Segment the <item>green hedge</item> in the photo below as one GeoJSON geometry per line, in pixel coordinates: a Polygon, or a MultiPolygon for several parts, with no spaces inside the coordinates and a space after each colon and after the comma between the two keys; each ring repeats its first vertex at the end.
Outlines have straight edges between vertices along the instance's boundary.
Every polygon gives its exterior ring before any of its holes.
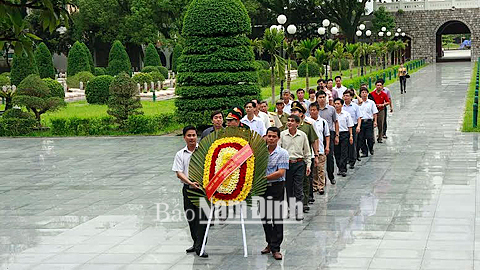
{"type": "Polygon", "coordinates": [[[85,90],[86,101],[90,104],[106,104],[109,98],[109,89],[110,85],[114,78],[108,75],[102,75],[92,79],[88,84],[85,90]]]}
{"type": "Polygon", "coordinates": [[[50,90],[50,96],[53,97],[58,97],[63,99],[65,98],[65,94],[64,87],[57,81],[50,78],[45,78],[43,79],[42,79],[47,85],[50,90]]]}
{"type": "Polygon", "coordinates": [[[249,70],[253,71],[258,69],[255,62],[249,61],[244,61],[228,60],[216,62],[211,62],[211,60],[203,61],[191,61],[190,59],[184,58],[185,61],[181,63],[179,70],[180,72],[189,71],[195,72],[214,71],[218,71],[245,70],[249,70]]]}
{"type": "Polygon", "coordinates": [[[258,90],[258,86],[254,84],[232,84],[230,85],[224,85],[220,86],[216,85],[212,86],[191,86],[177,87],[175,90],[176,95],[181,96],[187,99],[204,99],[213,96],[227,96],[236,95],[240,96],[251,95],[255,95],[258,90]]]}
{"type": "MultiPolygon", "coordinates": [[[[259,78],[259,83],[261,87],[265,87],[270,85],[271,75],[271,70],[261,70],[258,72],[259,78]]],[[[280,77],[276,76],[275,79],[275,83],[278,84],[280,83],[281,79],[280,77]]]]}
{"type": "Polygon", "coordinates": [[[255,71],[239,71],[237,72],[215,72],[205,73],[185,72],[179,73],[178,77],[178,81],[182,83],[188,84],[203,85],[220,84],[221,85],[225,84],[229,84],[241,82],[258,82],[258,73],[255,71]]]}
{"type": "Polygon", "coordinates": [[[88,71],[84,71],[80,72],[74,76],[70,77],[69,78],[68,76],[66,81],[69,88],[79,88],[80,86],[80,82],[83,82],[84,89],[86,88],[87,84],[87,82],[92,80],[95,76],[91,73],[88,71]]]}
{"type": "MultiPolygon", "coordinates": [[[[309,77],[312,77],[319,76],[320,72],[320,67],[317,63],[313,62],[309,62],[308,65],[308,71],[309,77]]],[[[299,65],[298,70],[298,76],[301,77],[306,77],[306,64],[303,62],[299,65]]]]}
{"type": "Polygon", "coordinates": [[[236,47],[241,47],[245,46],[249,47],[251,46],[249,38],[246,36],[235,36],[235,39],[228,38],[228,36],[221,36],[211,36],[207,37],[201,36],[192,36],[187,39],[185,43],[185,47],[183,50],[183,54],[207,54],[211,53],[217,49],[229,47],[235,48],[236,47]]]}
{"type": "Polygon", "coordinates": [[[147,47],[146,46],[145,53],[144,66],[161,66],[161,62],[160,57],[154,45],[150,43],[147,47]]]}
{"type": "Polygon", "coordinates": [[[38,74],[38,70],[34,58],[29,58],[29,56],[25,54],[19,55],[14,54],[16,55],[13,56],[13,61],[10,76],[10,80],[12,85],[14,85],[18,86],[21,82],[21,81],[27,77],[32,74],[38,74]]]}
{"type": "Polygon", "coordinates": [[[131,63],[128,55],[124,47],[120,41],[116,40],[113,44],[109,53],[109,57],[108,66],[107,70],[109,75],[114,76],[122,72],[125,72],[131,76],[132,70],[131,63]]]}
{"type": "Polygon", "coordinates": [[[9,77],[2,74],[0,76],[0,87],[8,85],[10,85],[10,79],[9,77]]]}
{"type": "Polygon", "coordinates": [[[182,55],[183,47],[179,44],[177,43],[174,48],[172,56],[172,70],[175,72],[177,72],[178,61],[180,56],[182,55]]]}
{"type": "Polygon", "coordinates": [[[208,53],[198,54],[190,54],[184,53],[180,58],[180,63],[177,68],[178,68],[180,72],[180,66],[185,62],[189,63],[202,62],[209,62],[207,61],[215,62],[215,60],[219,60],[226,61],[228,60],[233,61],[252,61],[254,54],[250,47],[242,46],[237,47],[222,47],[208,53]]]}
{"type": "MultiPolygon", "coordinates": [[[[25,135],[31,132],[35,126],[36,126],[37,122],[34,117],[32,118],[6,118],[3,116],[4,117],[0,117],[0,136],[20,136],[25,135]]],[[[7,112],[10,111],[9,109],[7,112]]]]}
{"type": "Polygon", "coordinates": [[[144,73],[148,73],[156,71],[159,72],[159,70],[157,66],[146,66],[140,70],[142,71],[140,72],[144,73]]]}
{"type": "Polygon", "coordinates": [[[270,69],[270,65],[268,61],[262,60],[258,60],[255,62],[261,65],[259,66],[263,67],[261,68],[266,70],[270,69]]]}
{"type": "Polygon", "coordinates": [[[70,49],[68,54],[67,65],[67,77],[71,77],[75,75],[80,72],[85,71],[91,72],[91,67],[89,62],[89,58],[81,42],[76,41],[72,47],[70,49]]]}
{"type": "Polygon", "coordinates": [[[152,77],[152,81],[155,83],[159,82],[158,81],[162,82],[165,81],[165,78],[162,73],[158,72],[159,71],[153,71],[155,72],[151,72],[148,74],[152,77]]]}
{"type": "Polygon", "coordinates": [[[38,46],[35,51],[34,55],[38,70],[41,78],[48,78],[55,79],[55,69],[54,67],[51,53],[46,45],[42,41],[38,46]]]}
{"type": "MultiPolygon", "coordinates": [[[[81,118],[74,117],[66,118],[54,118],[50,120],[51,124],[51,131],[53,135],[72,136],[106,135],[110,135],[119,132],[116,124],[115,126],[115,118],[109,116],[107,117],[81,118]]],[[[127,119],[124,132],[128,134],[155,134],[168,128],[177,123],[176,119],[173,113],[161,114],[152,116],[138,115],[132,115],[127,119]]]]}
{"type": "Polygon", "coordinates": [[[169,70],[166,67],[162,66],[158,66],[158,69],[161,74],[162,74],[165,79],[169,78],[168,77],[169,70]]]}
{"type": "Polygon", "coordinates": [[[139,83],[142,88],[145,82],[146,82],[149,88],[150,84],[150,82],[154,81],[153,80],[152,75],[151,77],[150,73],[136,73],[132,78],[132,80],[136,83],[134,84],[138,84],[139,83]]]}
{"type": "Polygon", "coordinates": [[[95,69],[95,71],[94,75],[97,76],[106,75],[106,68],[102,67],[95,67],[94,71],[95,69]]]}

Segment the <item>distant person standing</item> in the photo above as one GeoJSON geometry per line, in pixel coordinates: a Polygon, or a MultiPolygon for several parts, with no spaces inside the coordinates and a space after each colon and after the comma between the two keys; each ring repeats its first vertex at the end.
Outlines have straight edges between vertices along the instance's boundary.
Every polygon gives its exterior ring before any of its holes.
{"type": "Polygon", "coordinates": [[[287,125],[288,119],[289,114],[285,113],[283,109],[284,109],[285,105],[283,99],[282,101],[281,99],[276,101],[276,117],[280,120],[281,124],[281,129],[282,131],[286,129],[287,129],[287,125]]]}
{"type": "Polygon", "coordinates": [[[335,87],[333,87],[333,90],[335,90],[337,94],[337,97],[343,99],[343,95],[344,93],[347,89],[348,88],[342,85],[342,80],[341,76],[336,76],[335,79],[335,87]]]}
{"type": "Polygon", "coordinates": [[[356,149],[357,141],[358,137],[357,137],[360,132],[362,123],[362,114],[359,106],[352,102],[353,96],[354,95],[353,90],[348,90],[344,92],[343,97],[344,101],[343,110],[347,111],[351,115],[353,122],[353,133],[352,131],[353,139],[353,144],[348,144],[348,164],[350,165],[349,169],[353,169],[358,157],[356,149]]]}
{"type": "Polygon", "coordinates": [[[398,70],[399,77],[400,83],[401,94],[406,93],[406,87],[407,73],[407,69],[403,66],[405,65],[401,64],[398,70]]]}
{"type": "Polygon", "coordinates": [[[253,98],[252,103],[253,101],[256,105],[255,112],[255,116],[259,117],[261,119],[265,126],[265,130],[269,128],[270,126],[270,120],[268,114],[265,112],[263,112],[269,109],[267,109],[268,105],[265,100],[261,102],[258,100],[253,98]],[[261,107],[264,107],[264,109],[261,109],[261,107]],[[263,105],[262,102],[265,102],[263,105]]]}
{"type": "Polygon", "coordinates": [[[347,111],[343,109],[344,101],[338,97],[334,102],[335,105],[336,115],[338,121],[339,129],[339,143],[335,145],[335,151],[334,149],[336,163],[339,171],[338,174],[344,177],[347,175],[347,170],[348,150],[349,144],[353,146],[353,133],[352,129],[353,125],[353,121],[351,115],[347,111]]]}
{"type": "Polygon", "coordinates": [[[368,97],[369,93],[367,87],[360,87],[360,99],[354,100],[359,106],[362,113],[362,123],[360,133],[358,136],[357,145],[357,155],[358,157],[361,148],[363,154],[362,157],[368,157],[368,152],[372,155],[374,154],[373,146],[374,144],[374,128],[377,127],[377,116],[378,110],[374,101],[370,100],[368,97]]]}
{"type": "Polygon", "coordinates": [[[293,102],[293,100],[291,98],[291,94],[289,90],[287,89],[285,89],[282,94],[282,98],[284,103],[284,106],[283,111],[289,115],[290,115],[291,111],[291,105],[293,102]]]}
{"type": "Polygon", "coordinates": [[[242,123],[250,127],[251,130],[256,132],[262,137],[266,135],[266,131],[264,123],[259,117],[255,116],[255,113],[256,103],[252,101],[250,101],[245,104],[245,108],[246,114],[241,120],[241,124],[242,123]]]}
{"type": "Polygon", "coordinates": [[[327,121],[319,116],[319,103],[315,102],[310,104],[311,118],[315,127],[317,133],[319,146],[318,161],[318,165],[314,166],[313,172],[313,181],[311,189],[312,193],[318,191],[320,195],[324,195],[324,190],[326,177],[325,173],[326,157],[330,152],[330,130],[327,121]]]}
{"type": "MultiPolygon", "coordinates": [[[[391,92],[388,88],[384,86],[383,91],[387,96],[388,97],[390,102],[387,106],[391,107],[390,108],[390,113],[393,113],[393,102],[391,94],[391,92]]],[[[383,138],[385,139],[389,138],[387,136],[387,118],[388,114],[386,110],[385,112],[385,115],[383,124],[384,126],[383,133],[383,138]]],[[[385,83],[386,82],[382,79],[379,79],[381,80],[384,85],[385,83]]],[[[386,109],[387,111],[387,108],[385,108],[386,109]]]]}
{"type": "Polygon", "coordinates": [[[308,115],[308,110],[310,103],[310,101],[305,99],[305,90],[303,89],[299,89],[296,91],[297,95],[297,101],[300,102],[307,111],[307,117],[308,115]]]}
{"type": "Polygon", "coordinates": [[[212,112],[211,117],[212,122],[213,126],[206,129],[202,132],[200,140],[201,140],[210,134],[217,130],[223,129],[223,124],[224,122],[223,117],[223,113],[219,110],[212,112]]]}
{"type": "Polygon", "coordinates": [[[390,101],[387,95],[383,90],[384,86],[382,80],[377,80],[375,86],[376,86],[375,90],[371,92],[371,94],[374,100],[378,110],[377,121],[378,134],[377,135],[377,142],[379,143],[383,143],[383,139],[384,131],[383,132],[384,124],[383,126],[386,110],[385,111],[386,106],[390,103],[390,101]]]}

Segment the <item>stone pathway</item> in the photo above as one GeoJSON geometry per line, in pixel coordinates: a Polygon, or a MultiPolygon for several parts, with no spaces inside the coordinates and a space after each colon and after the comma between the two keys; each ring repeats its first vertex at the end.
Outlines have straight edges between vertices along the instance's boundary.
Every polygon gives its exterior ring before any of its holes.
{"type": "Polygon", "coordinates": [[[240,225],[217,225],[212,229],[207,248],[211,258],[202,259],[184,252],[191,244],[186,221],[157,222],[156,203],[168,203],[168,213],[182,213],[181,185],[170,170],[174,154],[183,145],[181,137],[57,138],[0,139],[0,269],[264,269],[480,269],[480,241],[476,242],[479,195],[476,186],[480,164],[478,134],[467,134],[459,132],[471,63],[447,63],[429,66],[412,75],[405,95],[400,96],[398,83],[391,87],[394,97],[394,114],[389,116],[388,140],[382,145],[376,145],[376,154],[361,162],[347,178],[339,179],[336,186],[328,186],[326,197],[319,196],[303,223],[286,225],[283,245],[284,261],[276,261],[270,256],[259,254],[265,244],[262,226],[254,224],[246,225],[249,258],[244,258],[240,225]]]}

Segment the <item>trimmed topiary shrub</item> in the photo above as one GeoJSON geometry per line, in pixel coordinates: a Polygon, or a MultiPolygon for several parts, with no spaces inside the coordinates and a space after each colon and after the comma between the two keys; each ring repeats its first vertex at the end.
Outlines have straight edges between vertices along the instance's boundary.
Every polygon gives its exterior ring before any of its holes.
{"type": "Polygon", "coordinates": [[[169,72],[167,68],[162,66],[158,66],[158,68],[157,66],[158,70],[164,77],[166,79],[168,78],[168,74],[169,72]]]}
{"type": "Polygon", "coordinates": [[[292,60],[288,60],[291,66],[291,70],[298,70],[298,65],[296,61],[292,60]]]}
{"type": "Polygon", "coordinates": [[[172,71],[177,72],[178,60],[181,55],[182,55],[183,47],[178,43],[177,43],[174,48],[172,56],[172,71]]]}
{"type": "Polygon", "coordinates": [[[18,86],[21,82],[24,79],[28,76],[32,74],[38,74],[38,70],[34,58],[29,58],[28,54],[16,55],[16,53],[13,57],[13,61],[10,76],[10,80],[12,85],[14,85],[18,86]]]}
{"type": "Polygon", "coordinates": [[[150,43],[147,47],[146,46],[145,53],[144,66],[161,66],[161,62],[160,57],[154,45],[150,43]]]}
{"type": "Polygon", "coordinates": [[[89,62],[89,58],[81,42],[76,41],[72,47],[70,49],[68,54],[67,67],[67,77],[71,77],[82,71],[87,71],[91,72],[91,68],[89,62]]]}
{"type": "MultiPolygon", "coordinates": [[[[308,65],[309,77],[319,76],[320,72],[320,68],[318,64],[314,62],[309,62],[308,65]]],[[[306,77],[306,64],[303,62],[299,65],[298,70],[298,76],[301,77],[306,77]]]]}
{"type": "Polygon", "coordinates": [[[156,83],[159,81],[161,82],[165,81],[165,78],[162,73],[161,73],[157,71],[148,73],[151,77],[153,82],[156,83]]]}
{"type": "Polygon", "coordinates": [[[114,76],[122,72],[124,72],[131,76],[132,69],[130,60],[128,55],[124,47],[120,41],[116,40],[113,44],[110,51],[107,72],[109,75],[114,76]]]}
{"type": "Polygon", "coordinates": [[[88,71],[83,71],[79,73],[72,77],[67,77],[67,84],[69,88],[79,88],[80,86],[80,82],[84,82],[83,83],[84,90],[88,82],[91,81],[95,76],[91,73],[88,71]]]}
{"type": "Polygon", "coordinates": [[[138,84],[139,83],[142,88],[145,82],[150,86],[150,82],[154,81],[153,80],[152,75],[151,77],[150,73],[136,73],[132,78],[133,82],[136,84],[138,84]]]}
{"type": "Polygon", "coordinates": [[[64,100],[58,97],[53,97],[47,84],[36,74],[30,75],[21,82],[17,89],[17,93],[12,102],[20,106],[25,106],[28,110],[33,112],[38,123],[39,126],[41,122],[40,115],[48,111],[53,111],[65,105],[64,100]]]}
{"type": "Polygon", "coordinates": [[[20,109],[10,109],[5,111],[5,112],[0,119],[0,136],[20,136],[25,135],[31,132],[38,122],[35,119],[34,115],[28,112],[25,112],[20,109]]]}
{"type": "Polygon", "coordinates": [[[109,88],[114,78],[108,75],[102,75],[92,79],[88,84],[85,90],[86,99],[89,104],[107,104],[109,97],[109,88]]]}
{"type": "Polygon", "coordinates": [[[89,71],[93,74],[95,73],[95,66],[93,61],[93,57],[89,49],[86,45],[86,44],[82,42],[81,44],[84,51],[84,53],[87,57],[90,69],[89,71]]]}
{"type": "Polygon", "coordinates": [[[94,75],[97,76],[106,75],[106,69],[103,67],[95,67],[95,71],[94,75]]]}
{"type": "Polygon", "coordinates": [[[135,115],[144,114],[140,110],[142,107],[138,93],[137,87],[130,77],[125,73],[121,73],[116,76],[111,84],[109,89],[110,97],[108,103],[108,109],[107,113],[115,118],[121,129],[125,129],[127,120],[131,115],[135,115]]]}
{"type": "Polygon", "coordinates": [[[146,67],[142,68],[141,72],[144,73],[156,72],[160,72],[157,66],[144,66],[146,67]]]}
{"type": "Polygon", "coordinates": [[[50,91],[50,96],[53,97],[58,97],[62,99],[66,98],[65,97],[65,94],[63,86],[57,81],[50,78],[46,78],[42,79],[47,85],[50,91]]]}
{"type": "Polygon", "coordinates": [[[183,36],[185,40],[185,46],[177,68],[178,72],[176,94],[180,96],[175,101],[179,122],[198,125],[211,123],[209,115],[212,110],[225,110],[234,106],[243,106],[245,102],[254,98],[259,98],[258,74],[256,68],[254,54],[247,36],[251,30],[250,19],[244,6],[240,0],[193,0],[190,5],[185,15],[183,27],[183,36]]]}
{"type": "Polygon", "coordinates": [[[270,65],[267,61],[263,60],[257,60],[256,62],[260,64],[263,70],[264,69],[270,69],[270,65]]]}
{"type": "Polygon", "coordinates": [[[55,69],[53,63],[52,56],[47,46],[43,42],[38,45],[38,46],[35,51],[34,55],[38,70],[40,78],[48,78],[55,79],[55,69]]]}

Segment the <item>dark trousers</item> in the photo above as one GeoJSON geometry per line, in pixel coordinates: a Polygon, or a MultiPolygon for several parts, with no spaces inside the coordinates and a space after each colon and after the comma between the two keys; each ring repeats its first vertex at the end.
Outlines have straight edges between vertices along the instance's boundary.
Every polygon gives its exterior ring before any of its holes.
{"type": "Polygon", "coordinates": [[[267,216],[262,217],[262,221],[265,234],[266,240],[272,252],[280,252],[280,246],[283,240],[283,228],[282,209],[276,208],[276,204],[280,204],[284,199],[284,181],[269,184],[265,193],[263,196],[267,201],[273,201],[273,208],[271,213],[268,213],[267,208],[268,202],[265,203],[265,215],[267,216]],[[280,209],[279,213],[275,212],[280,209]]]}
{"type": "MultiPolygon", "coordinates": [[[[335,131],[330,131],[330,151],[328,155],[327,156],[326,166],[327,174],[329,180],[333,180],[335,178],[334,173],[334,163],[335,141],[335,131]]],[[[325,181],[325,185],[326,183],[328,181],[325,181]]]]}
{"type": "Polygon", "coordinates": [[[289,168],[286,172],[286,181],[285,186],[288,198],[295,197],[297,202],[299,201],[303,202],[304,196],[303,190],[303,186],[305,171],[305,165],[306,167],[304,160],[299,162],[289,164],[289,168]]]}
{"type": "Polygon", "coordinates": [[[387,116],[388,114],[387,107],[385,107],[384,112],[384,116],[383,127],[384,125],[383,131],[383,135],[386,136],[387,128],[387,116]]]}
{"type": "Polygon", "coordinates": [[[374,140],[374,131],[373,120],[371,119],[365,119],[367,120],[362,120],[362,123],[360,132],[358,136],[357,145],[357,155],[359,154],[359,150],[361,149],[363,153],[363,154],[368,155],[368,151],[372,151],[373,150],[374,140]]]}
{"type": "Polygon", "coordinates": [[[356,123],[352,128],[353,142],[353,144],[348,143],[348,164],[353,165],[355,165],[357,156],[357,152],[356,148],[357,142],[357,135],[356,131],[357,125],[356,123]]]}
{"type": "Polygon", "coordinates": [[[406,76],[400,76],[399,78],[400,82],[400,86],[401,92],[402,93],[406,92],[406,83],[407,79],[406,76]]]}
{"type": "Polygon", "coordinates": [[[204,237],[206,229],[206,225],[207,217],[203,213],[200,208],[194,205],[188,197],[189,193],[188,192],[188,186],[185,184],[182,191],[183,195],[184,211],[185,211],[189,226],[191,236],[194,243],[193,245],[196,251],[200,252],[204,237]]]}
{"type": "Polygon", "coordinates": [[[350,136],[348,131],[344,131],[346,132],[340,132],[339,137],[339,144],[335,146],[335,158],[337,166],[339,172],[347,172],[348,147],[349,143],[349,136],[350,136]]]}
{"type": "Polygon", "coordinates": [[[311,168],[311,172],[309,176],[309,197],[308,195],[309,200],[315,199],[314,198],[313,192],[314,194],[313,187],[313,181],[315,164],[314,159],[312,159],[311,168]]]}

